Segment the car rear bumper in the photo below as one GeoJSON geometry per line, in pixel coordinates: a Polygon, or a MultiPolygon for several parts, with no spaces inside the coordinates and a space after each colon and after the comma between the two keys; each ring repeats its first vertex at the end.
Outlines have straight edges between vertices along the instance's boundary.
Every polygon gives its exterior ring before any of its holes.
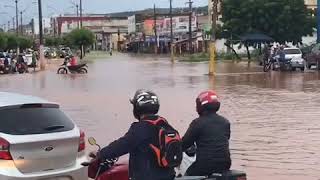
{"type": "Polygon", "coordinates": [[[3,180],[88,180],[88,172],[87,168],[82,166],[81,163],[86,162],[87,158],[83,156],[77,159],[75,164],[73,166],[58,170],[49,171],[45,172],[39,172],[35,173],[23,174],[16,168],[13,161],[0,161],[0,179],[3,180]]]}

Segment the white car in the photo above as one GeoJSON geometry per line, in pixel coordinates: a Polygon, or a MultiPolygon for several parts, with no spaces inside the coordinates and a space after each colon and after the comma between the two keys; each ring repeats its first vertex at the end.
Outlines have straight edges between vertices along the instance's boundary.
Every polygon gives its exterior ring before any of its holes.
{"type": "Polygon", "coordinates": [[[284,48],[285,57],[286,59],[291,61],[291,64],[292,70],[296,70],[296,68],[298,68],[302,70],[303,72],[305,68],[305,61],[302,57],[302,51],[298,48],[284,48]]]}
{"type": "Polygon", "coordinates": [[[49,102],[45,100],[35,97],[3,92],[0,92],[0,112],[1,116],[0,137],[0,180],[87,180],[87,169],[80,164],[87,161],[85,154],[85,139],[84,134],[59,108],[58,104],[49,102]]]}

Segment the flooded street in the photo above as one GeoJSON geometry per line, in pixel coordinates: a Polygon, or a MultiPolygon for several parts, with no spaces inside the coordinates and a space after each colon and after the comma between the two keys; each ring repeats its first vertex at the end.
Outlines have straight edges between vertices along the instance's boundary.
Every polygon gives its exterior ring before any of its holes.
{"type": "Polygon", "coordinates": [[[89,75],[60,75],[56,74],[57,67],[52,67],[47,71],[34,74],[0,76],[0,91],[8,91],[39,96],[60,103],[62,107],[86,133],[86,137],[93,136],[103,145],[124,134],[133,120],[132,109],[129,99],[138,88],[144,88],[153,90],[159,95],[161,103],[160,114],[166,117],[183,135],[189,124],[197,115],[195,108],[195,99],[199,92],[208,89],[215,89],[221,98],[222,106],[220,113],[228,118],[232,123],[231,147],[233,163],[233,169],[243,170],[247,172],[249,180],[320,180],[320,125],[319,121],[320,111],[320,74],[315,72],[282,72],[261,73],[262,69],[253,64],[249,66],[245,63],[221,63],[217,65],[217,75],[214,79],[206,76],[208,67],[206,63],[181,63],[171,64],[168,58],[133,57],[126,55],[116,55],[105,60],[97,60],[89,65],[89,75]]]}

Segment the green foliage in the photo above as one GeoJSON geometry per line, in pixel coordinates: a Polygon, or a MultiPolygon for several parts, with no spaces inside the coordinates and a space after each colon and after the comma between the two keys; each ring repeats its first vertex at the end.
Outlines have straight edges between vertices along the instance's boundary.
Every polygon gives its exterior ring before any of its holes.
{"type": "Polygon", "coordinates": [[[7,38],[5,34],[4,33],[0,33],[0,50],[2,50],[6,49],[7,45],[7,38]]]}
{"type": "Polygon", "coordinates": [[[52,47],[50,46],[54,46],[54,38],[50,37],[46,37],[45,40],[45,46],[52,47]]]}
{"type": "Polygon", "coordinates": [[[62,39],[62,45],[70,47],[71,47],[75,46],[73,45],[69,35],[65,35],[67,36],[63,36],[62,39]]]}
{"type": "Polygon", "coordinates": [[[282,43],[289,42],[293,42],[294,44],[301,43],[303,36],[311,35],[315,26],[315,21],[311,14],[312,14],[306,7],[303,0],[241,0],[243,1],[235,0],[224,0],[222,4],[223,28],[235,34],[241,35],[252,32],[260,32],[268,35],[278,42],[282,43]]]}
{"type": "Polygon", "coordinates": [[[31,48],[33,44],[33,43],[32,39],[31,39],[27,37],[19,37],[17,38],[19,45],[20,49],[23,50],[29,48],[31,48]]]}
{"type": "Polygon", "coordinates": [[[79,47],[82,46],[86,47],[91,45],[93,44],[95,40],[95,36],[94,35],[90,30],[84,29],[76,29],[71,32],[71,33],[67,35],[66,39],[70,41],[67,43],[71,43],[71,44],[79,47]]]}
{"type": "Polygon", "coordinates": [[[62,45],[63,43],[63,42],[62,38],[58,37],[46,37],[45,40],[45,46],[51,47],[56,46],[62,45]]]}
{"type": "Polygon", "coordinates": [[[19,42],[18,37],[14,34],[7,34],[7,49],[15,49],[19,46],[19,42]]]}
{"type": "Polygon", "coordinates": [[[0,33],[0,50],[6,50],[17,49],[18,47],[22,50],[29,48],[32,48],[33,44],[33,40],[31,38],[24,36],[16,36],[15,34],[5,33],[0,33]]]}

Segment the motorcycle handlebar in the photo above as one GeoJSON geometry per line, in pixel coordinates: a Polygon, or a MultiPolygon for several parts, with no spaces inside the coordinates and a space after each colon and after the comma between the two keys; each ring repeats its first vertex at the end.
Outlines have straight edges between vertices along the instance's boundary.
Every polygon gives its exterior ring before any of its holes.
{"type": "MultiPolygon", "coordinates": [[[[107,159],[103,162],[100,162],[100,165],[106,165],[113,166],[118,160],[118,158],[114,158],[116,159],[107,159]]],[[[81,163],[81,165],[86,167],[91,165],[94,161],[90,162],[85,162],[81,163]]],[[[92,158],[95,159],[97,158],[92,158]]]]}

